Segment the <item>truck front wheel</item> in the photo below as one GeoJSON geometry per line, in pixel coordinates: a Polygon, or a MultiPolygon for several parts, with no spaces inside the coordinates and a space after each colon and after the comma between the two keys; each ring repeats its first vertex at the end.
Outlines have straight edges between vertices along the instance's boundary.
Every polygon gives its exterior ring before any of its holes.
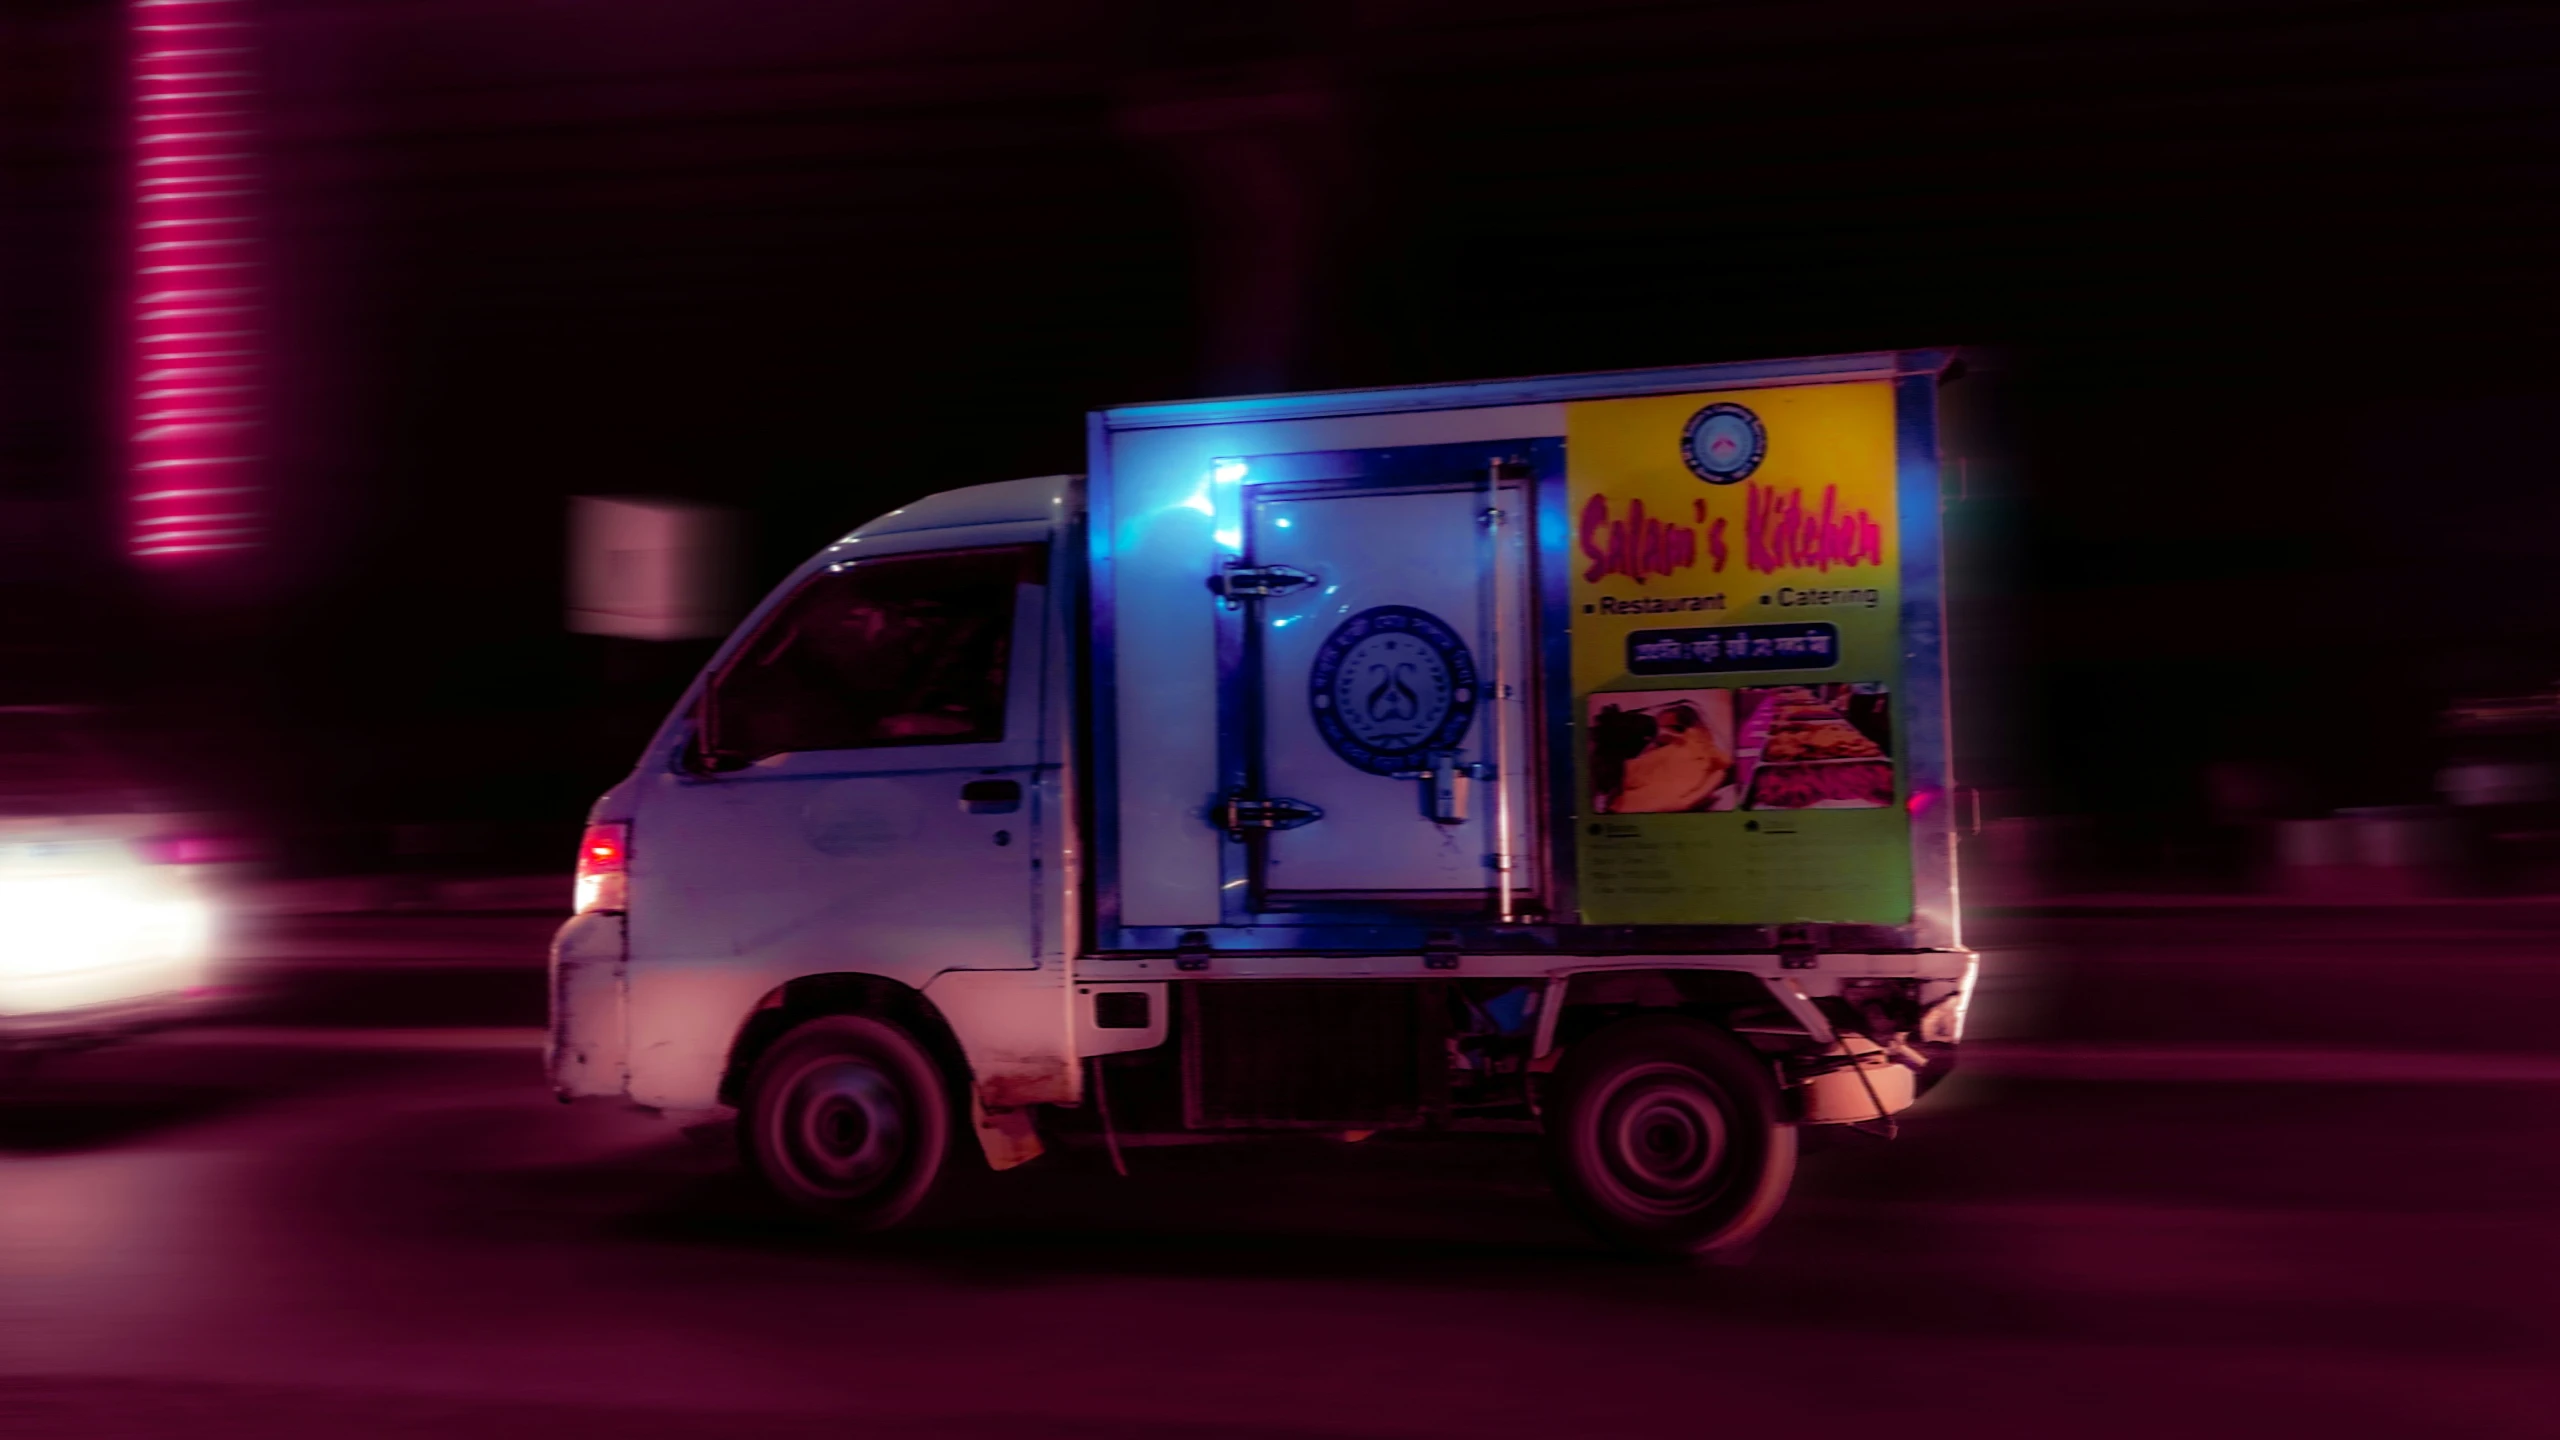
{"type": "Polygon", "coordinates": [[[853,1229],[871,1230],[892,1226],[914,1212],[931,1195],[949,1156],[954,1120],[947,1087],[927,1051],[900,1028],[865,1016],[827,1016],[803,1023],[779,1038],[755,1065],[740,1116],[743,1155],[756,1176],[785,1203],[853,1229]]]}
{"type": "Polygon", "coordinates": [[[1782,1117],[1777,1089],[1765,1063],[1729,1033],[1703,1021],[1668,1015],[1634,1018],[1606,1027],[1570,1049],[1559,1068],[1545,1110],[1546,1144],[1551,1172],[1562,1199],[1601,1237],[1619,1248],[1655,1255],[1694,1255],[1741,1245],[1773,1219],[1791,1182],[1797,1150],[1795,1128],[1782,1117]]]}

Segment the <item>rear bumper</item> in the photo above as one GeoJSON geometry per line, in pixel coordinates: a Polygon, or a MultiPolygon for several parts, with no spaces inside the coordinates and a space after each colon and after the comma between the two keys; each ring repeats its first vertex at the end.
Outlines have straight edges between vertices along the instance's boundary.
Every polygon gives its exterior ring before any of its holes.
{"type": "Polygon", "coordinates": [[[562,926],[552,945],[550,973],[550,1017],[545,1066],[555,1092],[561,1100],[622,1096],[628,1092],[625,916],[619,913],[592,912],[574,916],[562,926]]]}

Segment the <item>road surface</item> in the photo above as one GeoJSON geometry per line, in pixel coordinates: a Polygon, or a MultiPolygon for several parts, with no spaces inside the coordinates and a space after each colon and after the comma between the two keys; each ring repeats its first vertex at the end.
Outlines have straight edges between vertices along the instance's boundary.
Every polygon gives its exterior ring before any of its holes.
{"type": "Polygon", "coordinates": [[[1664,1270],[1597,1253],[1546,1196],[1531,1153],[1511,1139],[1135,1150],[1126,1181],[1092,1153],[1063,1152],[981,1186],[923,1233],[848,1243],[770,1214],[737,1181],[724,1131],[549,1100],[505,989],[391,1030],[345,971],[511,974],[498,920],[331,921],[259,969],[263,1013],[47,1067],[0,1102],[0,1432],[12,1436],[1094,1436],[1676,1436],[1861,1432],[1880,1436],[2549,1435],[2560,1376],[2560,1049],[2517,1008],[2456,1000],[2470,1031],[2429,1009],[2480,966],[2531,978],[2538,939],[2347,928],[2332,949],[2376,951],[2349,980],[2416,972],[2394,1004],[2271,1005],[2279,1033],[2171,1008],[2086,1043],[2051,1022],[2116,994],[2111,944],[2247,996],[2293,985],[2309,921],[2215,940],[2177,918],[2095,920],[2019,960],[1978,1066],[1929,1099],[1892,1142],[1837,1135],[1807,1156],[1789,1212],[1744,1266],[1664,1270]]]}

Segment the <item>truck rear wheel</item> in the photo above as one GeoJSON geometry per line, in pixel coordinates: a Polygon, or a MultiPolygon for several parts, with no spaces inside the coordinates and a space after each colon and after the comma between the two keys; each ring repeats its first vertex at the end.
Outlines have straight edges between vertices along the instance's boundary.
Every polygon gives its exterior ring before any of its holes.
{"type": "Polygon", "coordinates": [[[1615,1023],[1580,1042],[1563,1058],[1546,1109],[1546,1147],[1554,1183],[1567,1205],[1606,1241],[1619,1248],[1652,1255],[1696,1255],[1740,1245],[1768,1225],[1785,1197],[1796,1160],[1796,1132],[1782,1117],[1776,1086],[1764,1062],[1728,1032],[1705,1022],[1679,1016],[1647,1016],[1615,1023]]]}
{"type": "Polygon", "coordinates": [[[829,1015],[803,1023],[779,1038],[755,1065],[740,1116],[743,1154],[751,1170],[777,1197],[798,1209],[860,1231],[886,1228],[908,1217],[930,1197],[947,1166],[954,1124],[948,1086],[926,1050],[904,1031],[879,1019],[829,1015]]]}

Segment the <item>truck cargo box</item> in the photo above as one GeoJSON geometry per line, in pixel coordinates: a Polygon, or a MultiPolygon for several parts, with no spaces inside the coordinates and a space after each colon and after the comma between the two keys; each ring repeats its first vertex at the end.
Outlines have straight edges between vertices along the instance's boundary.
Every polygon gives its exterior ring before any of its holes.
{"type": "Polygon", "coordinates": [[[1650,952],[1940,949],[1958,945],[1942,635],[1935,404],[1945,353],[1900,353],[1119,408],[1092,417],[1087,502],[1092,945],[1100,952],[1650,952]]]}

